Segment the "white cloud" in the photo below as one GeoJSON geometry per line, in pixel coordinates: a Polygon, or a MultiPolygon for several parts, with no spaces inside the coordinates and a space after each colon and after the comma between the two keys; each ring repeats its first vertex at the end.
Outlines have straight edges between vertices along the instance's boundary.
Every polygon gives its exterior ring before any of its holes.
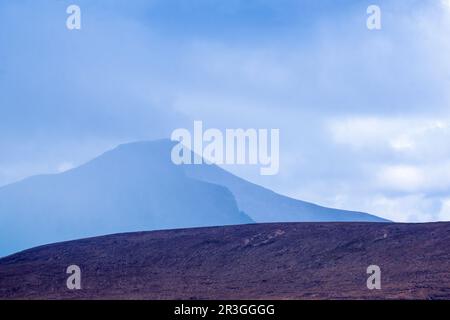
{"type": "Polygon", "coordinates": [[[439,201],[432,199],[427,199],[426,195],[413,193],[406,196],[395,197],[391,197],[383,195],[379,195],[372,198],[368,198],[365,203],[366,208],[372,208],[373,212],[377,213],[388,219],[398,222],[411,222],[432,221],[436,219],[433,212],[436,212],[436,207],[439,201]]]}
{"type": "Polygon", "coordinates": [[[450,138],[450,118],[433,118],[425,119],[417,117],[407,117],[403,118],[391,117],[348,117],[330,120],[327,124],[328,130],[331,134],[332,138],[335,143],[348,146],[357,151],[383,150],[387,152],[401,153],[412,158],[420,158],[435,159],[435,157],[444,158],[450,155],[450,144],[446,143],[450,138]]]}
{"type": "Polygon", "coordinates": [[[361,183],[355,183],[355,177],[343,177],[341,183],[346,186],[346,195],[334,198],[329,197],[326,204],[374,213],[395,221],[410,222],[445,220],[450,220],[450,140],[450,117],[425,117],[412,116],[403,118],[383,116],[363,117],[354,116],[345,118],[334,119],[327,122],[328,130],[331,134],[331,138],[339,151],[348,153],[347,159],[356,168],[364,168],[362,172],[354,171],[361,183]]]}
{"type": "Polygon", "coordinates": [[[448,192],[450,189],[450,161],[444,160],[435,164],[417,165],[391,165],[383,166],[375,173],[378,186],[381,190],[403,192],[413,192],[436,193],[448,192]]]}
{"type": "Polygon", "coordinates": [[[386,166],[376,173],[376,178],[378,183],[380,187],[386,190],[392,189],[396,191],[411,192],[420,190],[423,186],[425,182],[425,177],[423,172],[418,168],[413,166],[403,165],[397,165],[393,166],[386,166]]]}
{"type": "Polygon", "coordinates": [[[437,220],[442,221],[450,221],[450,198],[446,198],[442,200],[442,204],[440,212],[437,220]]]}
{"type": "Polygon", "coordinates": [[[399,151],[407,151],[414,150],[416,146],[414,141],[410,136],[406,135],[398,135],[400,136],[394,138],[390,141],[390,145],[394,150],[399,151]]]}

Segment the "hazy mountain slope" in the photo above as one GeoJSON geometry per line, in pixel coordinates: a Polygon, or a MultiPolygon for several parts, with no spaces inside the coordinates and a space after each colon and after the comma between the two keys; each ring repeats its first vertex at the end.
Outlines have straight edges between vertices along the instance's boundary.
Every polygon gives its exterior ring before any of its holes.
{"type": "Polygon", "coordinates": [[[0,188],[0,256],[41,244],[98,235],[132,231],[252,223],[251,219],[243,213],[239,211],[233,196],[225,187],[203,182],[186,177],[182,169],[172,164],[170,157],[171,142],[167,140],[152,142],[146,142],[123,145],[78,168],[61,174],[32,177],[21,182],[0,188]]]}
{"type": "Polygon", "coordinates": [[[317,299],[337,298],[366,299],[391,298],[428,299],[450,299],[450,223],[416,224],[344,223],[292,223],[284,224],[249,225],[114,235],[51,245],[28,250],[0,260],[0,299],[34,298],[157,299],[284,299],[292,298],[317,299]],[[67,267],[73,264],[80,266],[82,273],[82,290],[74,292],[66,289],[67,267]],[[367,290],[367,266],[376,264],[381,268],[381,290],[367,290]]]}
{"type": "Polygon", "coordinates": [[[365,213],[328,208],[284,196],[240,178],[214,165],[191,165],[184,168],[187,174],[191,177],[201,180],[225,186],[234,194],[240,209],[245,212],[253,219],[258,222],[295,222],[308,221],[312,222],[339,221],[387,222],[387,220],[365,213]]]}

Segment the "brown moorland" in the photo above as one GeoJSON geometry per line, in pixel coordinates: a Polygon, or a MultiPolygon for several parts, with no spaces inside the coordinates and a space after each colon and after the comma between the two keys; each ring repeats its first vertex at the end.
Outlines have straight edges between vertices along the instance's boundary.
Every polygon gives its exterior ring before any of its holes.
{"type": "Polygon", "coordinates": [[[281,223],[277,224],[259,224],[118,234],[47,245],[28,250],[0,259],[0,299],[450,299],[450,223],[406,224],[384,223],[281,223]],[[82,289],[73,291],[67,289],[66,284],[67,277],[66,268],[74,264],[80,266],[82,273],[82,289]],[[369,265],[380,265],[382,290],[368,290],[366,284],[368,276],[366,270],[369,265]]]}

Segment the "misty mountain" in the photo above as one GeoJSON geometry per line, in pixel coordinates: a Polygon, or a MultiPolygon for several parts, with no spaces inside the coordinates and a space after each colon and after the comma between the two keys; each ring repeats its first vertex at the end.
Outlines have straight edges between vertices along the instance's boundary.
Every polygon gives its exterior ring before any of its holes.
{"type": "Polygon", "coordinates": [[[167,140],[144,142],[122,145],[77,168],[60,174],[35,176],[13,184],[0,188],[0,256],[38,245],[60,241],[107,234],[134,231],[252,223],[253,221],[245,214],[239,211],[235,199],[229,190],[221,186],[193,179],[186,176],[182,167],[175,166],[170,160],[170,151],[173,143],[167,140]]]}
{"type": "Polygon", "coordinates": [[[43,244],[100,235],[135,231],[243,224],[256,222],[349,221],[361,221],[380,222],[385,220],[368,214],[327,208],[283,196],[237,177],[215,165],[174,165],[171,160],[171,151],[175,143],[168,140],[124,144],[75,169],[59,174],[37,176],[0,188],[0,256],[24,249],[43,244]]]}

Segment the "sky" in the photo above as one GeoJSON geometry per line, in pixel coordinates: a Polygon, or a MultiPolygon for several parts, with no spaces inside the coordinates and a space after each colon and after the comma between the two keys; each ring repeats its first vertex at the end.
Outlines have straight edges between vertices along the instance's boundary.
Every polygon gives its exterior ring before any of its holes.
{"type": "Polygon", "coordinates": [[[0,0],[0,186],[37,174],[61,172],[77,166],[121,143],[170,137],[172,131],[178,128],[192,128],[193,120],[202,120],[206,128],[280,128],[280,173],[275,176],[261,176],[257,167],[237,166],[227,168],[242,177],[286,195],[332,207],[369,212],[398,222],[449,221],[450,215],[450,0],[357,1],[307,0],[132,0],[30,0],[16,1],[0,0]],[[372,3],[381,7],[382,30],[367,30],[367,7],[372,3]],[[81,9],[82,30],[68,30],[66,7],[76,3],[81,9]]]}

